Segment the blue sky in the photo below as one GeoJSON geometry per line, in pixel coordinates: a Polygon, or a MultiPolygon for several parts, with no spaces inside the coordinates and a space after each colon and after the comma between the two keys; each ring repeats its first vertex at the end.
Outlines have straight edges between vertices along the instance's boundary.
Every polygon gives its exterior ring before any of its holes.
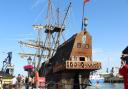
{"type": "MultiPolygon", "coordinates": [[[[93,60],[97,60],[102,62],[102,68],[104,71],[107,67],[111,68],[113,66],[120,66],[120,58],[121,52],[128,44],[127,38],[128,30],[128,0],[91,0],[90,2],[86,4],[85,9],[85,16],[89,19],[88,30],[92,36],[93,40],[93,49],[94,53],[93,56],[93,60]]],[[[26,75],[26,72],[24,72],[23,67],[27,62],[26,60],[21,58],[18,54],[23,48],[21,49],[19,43],[18,45],[18,41],[23,40],[31,39],[36,37],[35,36],[36,32],[33,30],[32,25],[38,23],[44,24],[46,21],[47,0],[0,0],[0,62],[1,64],[0,69],[2,66],[2,62],[7,55],[6,53],[10,51],[14,52],[13,53],[13,57],[12,59],[14,66],[15,64],[15,74],[21,73],[25,73],[26,75]]],[[[81,28],[82,7],[83,1],[84,0],[71,0],[72,2],[72,7],[70,13],[66,22],[66,30],[64,34],[65,38],[67,39],[72,35],[77,32],[80,32],[81,28]]],[[[59,1],[61,7],[61,11],[62,17],[64,14],[65,8],[70,0],[54,0],[54,5],[52,6],[56,7],[56,5],[57,1],[59,1]]]]}

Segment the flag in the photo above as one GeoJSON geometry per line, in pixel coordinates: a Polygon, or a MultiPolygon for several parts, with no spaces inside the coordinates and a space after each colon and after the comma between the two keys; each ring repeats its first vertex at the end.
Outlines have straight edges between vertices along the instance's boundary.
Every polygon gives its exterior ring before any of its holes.
{"type": "Polygon", "coordinates": [[[85,4],[91,0],[84,0],[84,4],[85,4]]]}

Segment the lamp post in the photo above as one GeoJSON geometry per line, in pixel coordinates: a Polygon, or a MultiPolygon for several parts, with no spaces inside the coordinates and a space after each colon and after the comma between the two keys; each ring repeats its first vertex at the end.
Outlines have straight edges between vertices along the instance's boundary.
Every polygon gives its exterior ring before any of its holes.
{"type": "Polygon", "coordinates": [[[85,16],[84,21],[84,26],[86,27],[88,24],[88,20],[85,16]]]}
{"type": "MultiPolygon", "coordinates": [[[[32,60],[30,56],[29,56],[27,60],[28,61],[28,65],[30,65],[31,67],[32,61],[32,60]]],[[[32,75],[31,74],[32,69],[28,69],[28,76],[32,75]]]]}
{"type": "Polygon", "coordinates": [[[84,27],[85,32],[86,30],[86,28],[88,24],[88,19],[86,17],[83,19],[84,27]]]}
{"type": "Polygon", "coordinates": [[[27,60],[29,65],[31,65],[32,64],[32,60],[30,56],[29,57],[27,60]]]}

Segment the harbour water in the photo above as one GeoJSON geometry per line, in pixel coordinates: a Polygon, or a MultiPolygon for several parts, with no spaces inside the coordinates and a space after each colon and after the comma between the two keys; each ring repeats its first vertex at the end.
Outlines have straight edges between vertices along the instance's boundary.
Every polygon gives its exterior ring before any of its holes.
{"type": "Polygon", "coordinates": [[[87,89],[124,89],[124,87],[123,83],[104,83],[100,84],[95,84],[91,86],[88,86],[87,89]]]}

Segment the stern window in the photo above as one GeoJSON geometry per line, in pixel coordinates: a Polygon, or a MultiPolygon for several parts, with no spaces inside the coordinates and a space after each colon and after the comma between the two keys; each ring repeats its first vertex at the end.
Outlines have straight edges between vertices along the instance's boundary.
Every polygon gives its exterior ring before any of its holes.
{"type": "Polygon", "coordinates": [[[85,61],[85,57],[80,57],[80,61],[85,61]]]}
{"type": "Polygon", "coordinates": [[[77,43],[77,48],[81,48],[81,43],[77,43]]]}

